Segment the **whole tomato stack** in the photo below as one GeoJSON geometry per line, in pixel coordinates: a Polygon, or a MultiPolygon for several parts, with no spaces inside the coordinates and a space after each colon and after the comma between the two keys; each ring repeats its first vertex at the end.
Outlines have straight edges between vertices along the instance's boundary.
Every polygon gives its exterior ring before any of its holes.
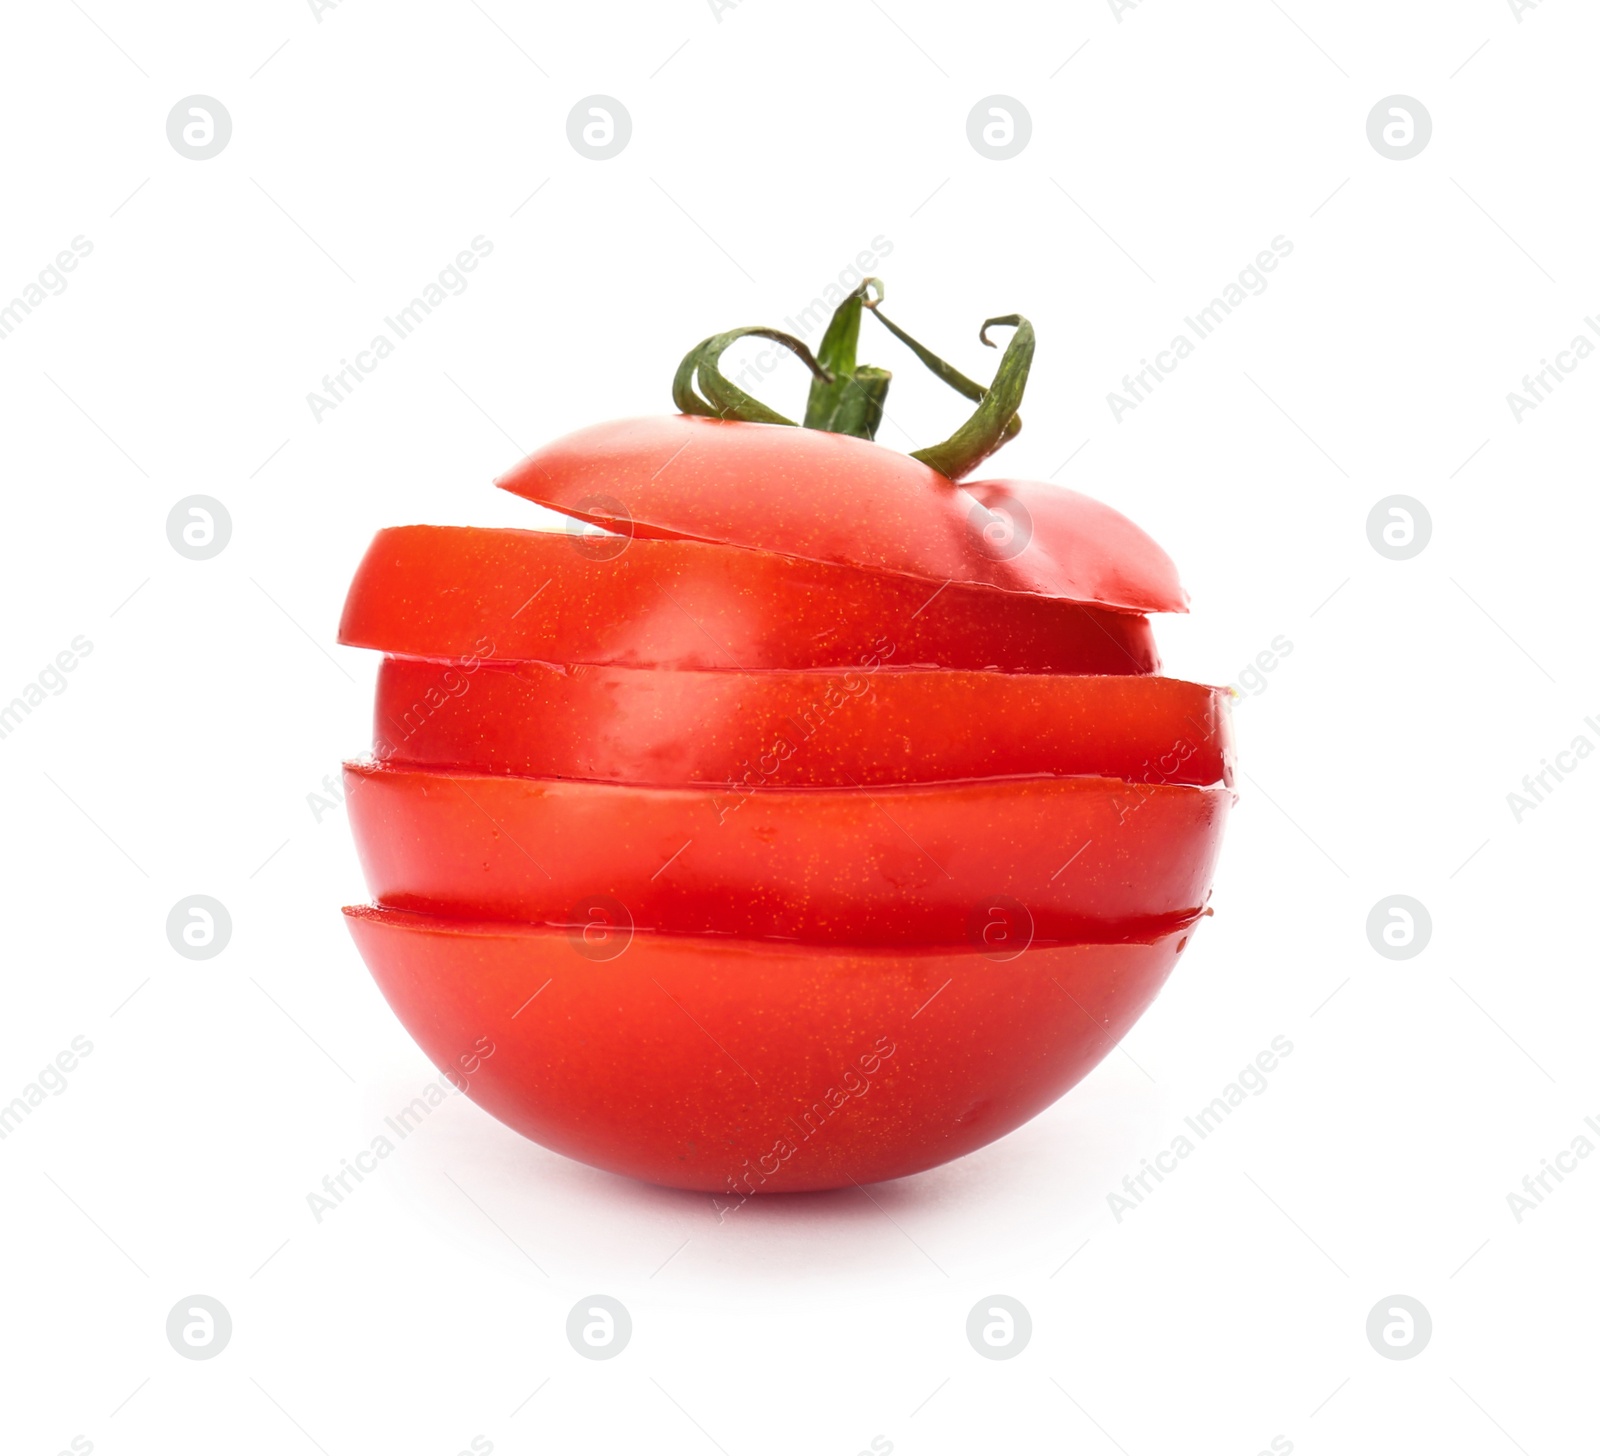
{"type": "Polygon", "coordinates": [[[977,385],[883,318],[872,279],[840,305],[817,351],[772,329],[714,335],[688,354],[673,385],[680,415],[593,426],[544,447],[497,483],[584,525],[563,533],[414,526],[379,532],[350,587],[340,641],[382,651],[372,758],[346,764],[347,803],[374,905],[345,911],[360,951],[396,1013],[432,1060],[492,1114],[550,1149],[633,1177],[730,1196],[864,1184],[936,1166],[1002,1136],[1054,1101],[1104,1056],[1152,1001],[1202,914],[1233,794],[1226,691],[1160,677],[1147,613],[1187,609],[1171,560],[1118,512],[1052,484],[1001,479],[956,483],[1016,432],[1034,332],[1020,315],[988,321],[1013,330],[991,386],[977,385]],[[951,439],[908,457],[873,444],[890,376],[855,359],[865,309],[977,408],[951,439]],[[747,333],[778,340],[814,375],[803,425],[781,417],[721,374],[721,353],[747,333]]]}

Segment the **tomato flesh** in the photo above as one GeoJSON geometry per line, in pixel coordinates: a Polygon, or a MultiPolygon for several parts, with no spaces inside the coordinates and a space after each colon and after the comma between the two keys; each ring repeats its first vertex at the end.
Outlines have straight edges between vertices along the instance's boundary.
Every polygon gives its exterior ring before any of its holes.
{"type": "Polygon", "coordinates": [[[346,599],[338,640],[400,656],[446,659],[478,658],[702,669],[799,669],[858,665],[883,635],[893,639],[899,663],[967,669],[1110,674],[1154,672],[1160,667],[1149,624],[1143,615],[953,584],[937,590],[920,581],[759,552],[735,552],[697,542],[570,537],[565,533],[408,525],[379,532],[359,566],[346,599]]]}
{"type": "Polygon", "coordinates": [[[614,421],[577,431],[534,452],[496,483],[511,492],[567,515],[635,536],[682,538],[907,576],[934,583],[970,583],[1136,612],[1188,610],[1173,562],[1152,539],[1123,515],[1087,496],[1045,483],[990,482],[958,485],[915,459],[864,440],[817,430],[679,416],[614,421]],[[982,496],[1022,498],[1034,520],[1024,532],[987,533],[995,520],[982,496]]]}
{"type": "Polygon", "coordinates": [[[1144,942],[1035,948],[1014,961],[998,962],[981,953],[820,947],[646,934],[595,943],[560,930],[446,920],[361,907],[344,911],[360,952],[397,1017],[436,1065],[495,1117],[547,1148],[601,1168],[668,1186],[714,1192],[735,1207],[751,1194],[868,1184],[919,1172],[980,1148],[1041,1112],[1084,1076],[1128,1030],[1158,992],[1192,932],[1184,926],[1144,942]]]}
{"type": "Polygon", "coordinates": [[[1226,690],[1150,676],[1093,677],[884,669],[851,673],[740,673],[483,663],[474,669],[391,657],[379,669],[375,723],[375,757],[388,764],[442,765],[477,772],[653,784],[737,787],[870,785],[1029,775],[1095,775],[1139,782],[1231,783],[1232,741],[1226,690]]]}
{"type": "Polygon", "coordinates": [[[847,945],[981,945],[986,924],[1022,943],[1134,939],[1192,918],[1205,907],[1232,791],[1092,779],[1017,779],[861,790],[762,790],[740,795],[563,780],[489,776],[352,763],[345,766],[346,802],[370,894],[380,906],[454,917],[562,925],[587,923],[591,902],[622,924],[677,933],[779,938],[847,945]]]}

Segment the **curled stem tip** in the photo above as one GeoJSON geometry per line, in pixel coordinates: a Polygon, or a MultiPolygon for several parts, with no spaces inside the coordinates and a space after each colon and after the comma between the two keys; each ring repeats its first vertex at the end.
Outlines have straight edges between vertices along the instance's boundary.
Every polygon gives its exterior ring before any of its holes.
{"type": "Polygon", "coordinates": [[[683,414],[794,426],[796,422],[780,414],[729,381],[717,367],[721,356],[739,337],[762,336],[782,345],[799,357],[817,380],[832,384],[833,377],[802,340],[779,330],[758,326],[735,329],[707,337],[686,355],[675,374],[672,389],[674,402],[683,414]]]}
{"type": "Polygon", "coordinates": [[[989,328],[998,324],[1014,328],[990,385],[980,393],[978,407],[963,425],[944,441],[912,455],[953,480],[963,477],[1017,433],[1021,426],[1019,411],[1035,348],[1034,330],[1026,318],[1016,313],[986,320],[978,336],[985,345],[997,347],[988,337],[989,328]]]}

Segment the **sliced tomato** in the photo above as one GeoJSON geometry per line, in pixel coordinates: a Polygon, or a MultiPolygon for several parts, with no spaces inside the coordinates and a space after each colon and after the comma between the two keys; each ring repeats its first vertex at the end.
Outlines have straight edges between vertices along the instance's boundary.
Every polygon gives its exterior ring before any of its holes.
{"type": "Polygon", "coordinates": [[[991,915],[1013,935],[1052,941],[1113,940],[1147,935],[1205,908],[1232,791],[1098,779],[1017,779],[876,789],[761,790],[740,794],[346,764],[347,806],[370,893],[379,906],[450,916],[561,925],[586,922],[589,903],[605,904],[632,926],[672,932],[784,938],[826,943],[954,945],[974,944],[991,915]]]}
{"type": "Polygon", "coordinates": [[[1144,942],[1033,948],[1002,963],[982,953],[802,947],[780,942],[573,931],[454,921],[362,907],[344,912],[361,954],[396,1015],[439,1069],[492,1115],[548,1148],[600,1168],[670,1186],[714,1192],[727,1209],[758,1193],[834,1188],[906,1176],[964,1155],[1013,1130],[1056,1100],[1103,1058],[1156,996],[1192,931],[1184,926],[1144,942]]]}
{"type": "Polygon", "coordinates": [[[865,440],[818,430],[675,415],[613,422],[580,430],[537,450],[497,482],[502,488],[570,516],[635,536],[689,539],[908,576],[932,583],[970,583],[1136,612],[1188,610],[1172,561],[1152,539],[1121,514],[1087,496],[1039,482],[1020,494],[1014,481],[958,485],[921,462],[865,440]],[[1012,514],[998,517],[984,495],[1027,503],[1031,523],[1012,514]]]}
{"type": "Polygon", "coordinates": [[[1137,601],[1160,602],[1142,610],[1187,613],[1189,600],[1168,557],[1139,526],[1112,508],[1078,492],[1046,482],[1011,479],[965,480],[962,487],[994,516],[990,534],[1006,550],[1004,542],[1026,536],[1049,556],[1068,581],[1082,582],[1093,592],[1092,601],[1123,605],[1137,601]]]}
{"type": "Polygon", "coordinates": [[[968,586],[935,587],[907,578],[686,541],[618,540],[545,532],[409,525],[380,531],[361,562],[345,603],[338,640],[400,656],[451,659],[481,658],[709,669],[794,669],[857,666],[884,635],[895,641],[897,663],[1033,672],[1152,673],[1160,667],[1148,621],[1141,615],[968,586]]]}
{"type": "Polygon", "coordinates": [[[1098,677],[875,669],[828,673],[740,673],[483,663],[472,668],[390,658],[379,669],[375,723],[375,757],[395,764],[442,765],[470,771],[662,785],[741,787],[870,785],[1034,775],[1095,775],[1148,783],[1230,783],[1232,746],[1226,691],[1159,677],[1098,677]]]}

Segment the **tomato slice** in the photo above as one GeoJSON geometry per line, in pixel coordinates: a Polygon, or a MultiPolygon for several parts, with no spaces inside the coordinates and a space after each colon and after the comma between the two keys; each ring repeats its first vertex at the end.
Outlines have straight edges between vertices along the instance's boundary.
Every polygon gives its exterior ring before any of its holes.
{"type": "Polygon", "coordinates": [[[756,1193],[834,1188],[906,1176],[962,1156],[1011,1131],[1055,1101],[1102,1059],[1154,999],[1192,931],[1184,926],[1144,942],[1034,948],[1000,963],[980,952],[805,948],[781,942],[571,932],[359,908],[344,911],[360,952],[392,1009],[434,1064],[486,1110],[533,1141],[588,1164],[652,1182],[724,1195],[724,1208],[756,1193]]]}
{"type": "Polygon", "coordinates": [[[1047,482],[1007,479],[964,481],[963,488],[993,514],[1001,542],[1025,534],[1042,546],[1069,580],[1085,582],[1095,602],[1118,605],[1147,600],[1146,611],[1188,612],[1188,594],[1179,586],[1175,565],[1141,528],[1117,511],[1088,496],[1047,482]]]}
{"type": "Polygon", "coordinates": [[[915,459],[864,440],[818,430],[677,415],[620,421],[584,428],[539,449],[496,482],[500,487],[555,510],[633,536],[683,538],[904,575],[937,584],[954,581],[1140,612],[1188,610],[1173,562],[1151,538],[1121,514],[1087,496],[1043,483],[990,482],[960,486],[915,459]],[[1031,525],[1009,516],[998,519],[982,498],[1022,500],[1032,517],[1031,525]]]}
{"type": "Polygon", "coordinates": [[[409,525],[379,531],[360,564],[345,603],[338,640],[402,656],[448,659],[482,658],[707,669],[791,669],[855,666],[869,656],[880,634],[893,638],[898,662],[969,669],[1117,674],[1154,672],[1160,667],[1147,618],[1067,602],[954,585],[938,590],[907,578],[686,541],[614,540],[549,532],[409,525]]]}
{"type": "Polygon", "coordinates": [[[858,789],[762,789],[746,795],[346,764],[344,780],[351,823],[370,893],[379,906],[450,916],[561,925],[586,923],[590,904],[610,906],[613,919],[655,930],[852,944],[982,945],[985,924],[1014,937],[1055,941],[1116,940],[1146,936],[1205,908],[1232,791],[1098,779],[1024,779],[858,789]]]}
{"type": "Polygon", "coordinates": [[[870,785],[1033,775],[1086,775],[1203,785],[1231,781],[1232,744],[1226,690],[1149,676],[1086,677],[863,668],[854,672],[740,673],[485,663],[462,667],[390,657],[379,668],[374,753],[384,763],[445,766],[486,773],[725,788],[870,785]]]}

